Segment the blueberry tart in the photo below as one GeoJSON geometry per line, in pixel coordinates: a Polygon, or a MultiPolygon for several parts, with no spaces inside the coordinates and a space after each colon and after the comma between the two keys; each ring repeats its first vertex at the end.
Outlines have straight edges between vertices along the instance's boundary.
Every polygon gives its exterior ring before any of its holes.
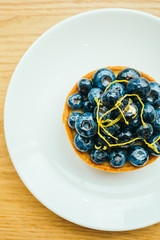
{"type": "Polygon", "coordinates": [[[127,67],[116,66],[114,67],[108,67],[96,70],[84,76],[71,90],[66,100],[63,115],[63,120],[67,134],[73,148],[80,158],[93,167],[110,172],[120,172],[136,170],[149,164],[156,160],[160,154],[160,85],[152,78],[146,74],[135,69],[127,67]]]}

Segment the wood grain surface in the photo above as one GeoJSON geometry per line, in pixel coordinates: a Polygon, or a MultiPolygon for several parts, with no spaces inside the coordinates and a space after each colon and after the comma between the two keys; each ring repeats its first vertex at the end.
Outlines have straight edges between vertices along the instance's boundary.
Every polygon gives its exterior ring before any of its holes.
{"type": "Polygon", "coordinates": [[[135,240],[133,239],[145,240],[149,239],[154,240],[160,240],[160,223],[143,229],[125,232],[107,232],[88,229],[78,226],[63,219],[53,213],[43,206],[26,188],[18,176],[11,162],[6,146],[3,129],[3,112],[6,92],[10,79],[15,68],[20,59],[31,44],[46,30],[57,23],[73,15],[89,10],[100,8],[116,7],[141,10],[155,15],[160,17],[160,0],[122,0],[124,1],[116,0],[48,0],[0,0],[0,130],[0,217],[0,240],[12,239],[13,240],[34,240],[38,239],[66,240],[70,239],[77,240],[88,240],[93,239],[100,240],[104,239],[125,240],[135,240]]]}

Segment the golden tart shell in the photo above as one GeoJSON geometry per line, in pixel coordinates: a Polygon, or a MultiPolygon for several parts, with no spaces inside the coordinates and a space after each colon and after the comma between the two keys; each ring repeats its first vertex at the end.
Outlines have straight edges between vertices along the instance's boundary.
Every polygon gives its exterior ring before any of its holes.
{"type": "MultiPolygon", "coordinates": [[[[150,155],[150,157],[148,161],[145,166],[140,167],[136,167],[132,165],[129,161],[126,162],[123,167],[119,168],[115,168],[111,166],[109,162],[107,161],[100,165],[97,164],[93,162],[92,161],[88,152],[80,152],[79,149],[78,151],[74,145],[74,137],[76,133],[76,131],[70,128],[68,124],[68,118],[71,113],[71,112],[75,111],[68,106],[67,101],[69,97],[73,94],[78,92],[78,83],[76,83],[68,95],[66,100],[65,103],[63,114],[63,122],[65,126],[66,131],[70,142],[74,150],[80,158],[92,167],[105,171],[112,172],[125,172],[129,171],[136,170],[143,167],[148,165],[155,161],[158,157],[159,156],[156,156],[150,155]]],[[[111,67],[106,67],[112,70],[114,72],[115,76],[117,76],[119,72],[125,68],[127,67],[117,66],[109,66],[111,67]]],[[[155,81],[153,78],[146,74],[142,72],[140,72],[142,76],[143,77],[147,79],[151,82],[155,81]]],[[[87,78],[91,80],[92,80],[93,74],[98,70],[95,70],[85,75],[83,78],[87,78]]]]}

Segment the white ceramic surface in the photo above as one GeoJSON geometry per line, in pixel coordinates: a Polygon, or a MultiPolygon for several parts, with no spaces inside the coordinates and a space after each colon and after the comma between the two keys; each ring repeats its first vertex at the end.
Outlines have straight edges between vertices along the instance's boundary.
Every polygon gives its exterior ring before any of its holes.
{"type": "Polygon", "coordinates": [[[160,19],[141,12],[119,9],[103,9],[95,11],[87,12],[68,19],[56,25],[39,38],[26,53],[18,65],[14,73],[9,86],[6,99],[4,117],[4,126],[7,145],[11,158],[16,169],[23,182],[36,198],[52,211],[70,221],[90,228],[104,230],[127,230],[139,228],[156,223],[160,220],[160,164],[159,160],[140,170],[125,173],[113,174],[91,168],[78,157],[71,147],[62,122],[62,114],[65,100],[72,86],[85,74],[95,69],[111,65],[118,65],[134,67],[150,75],[160,82],[160,19]]]}

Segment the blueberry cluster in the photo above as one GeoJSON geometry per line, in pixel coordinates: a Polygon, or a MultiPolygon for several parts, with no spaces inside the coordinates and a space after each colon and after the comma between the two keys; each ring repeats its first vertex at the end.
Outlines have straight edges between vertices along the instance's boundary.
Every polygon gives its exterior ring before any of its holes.
{"type": "Polygon", "coordinates": [[[149,158],[149,154],[156,155],[160,155],[160,84],[154,82],[150,82],[146,79],[142,77],[140,73],[136,70],[131,68],[126,68],[121,71],[116,78],[113,72],[109,68],[104,68],[97,71],[93,76],[92,81],[86,78],[81,79],[78,84],[78,93],[71,95],[68,99],[68,104],[70,108],[78,111],[73,111],[68,118],[68,124],[70,128],[75,129],[76,133],[74,139],[74,144],[77,149],[82,152],[89,152],[92,161],[97,164],[101,164],[108,160],[113,167],[122,167],[126,161],[130,161],[131,164],[137,167],[145,165],[149,158]]]}

